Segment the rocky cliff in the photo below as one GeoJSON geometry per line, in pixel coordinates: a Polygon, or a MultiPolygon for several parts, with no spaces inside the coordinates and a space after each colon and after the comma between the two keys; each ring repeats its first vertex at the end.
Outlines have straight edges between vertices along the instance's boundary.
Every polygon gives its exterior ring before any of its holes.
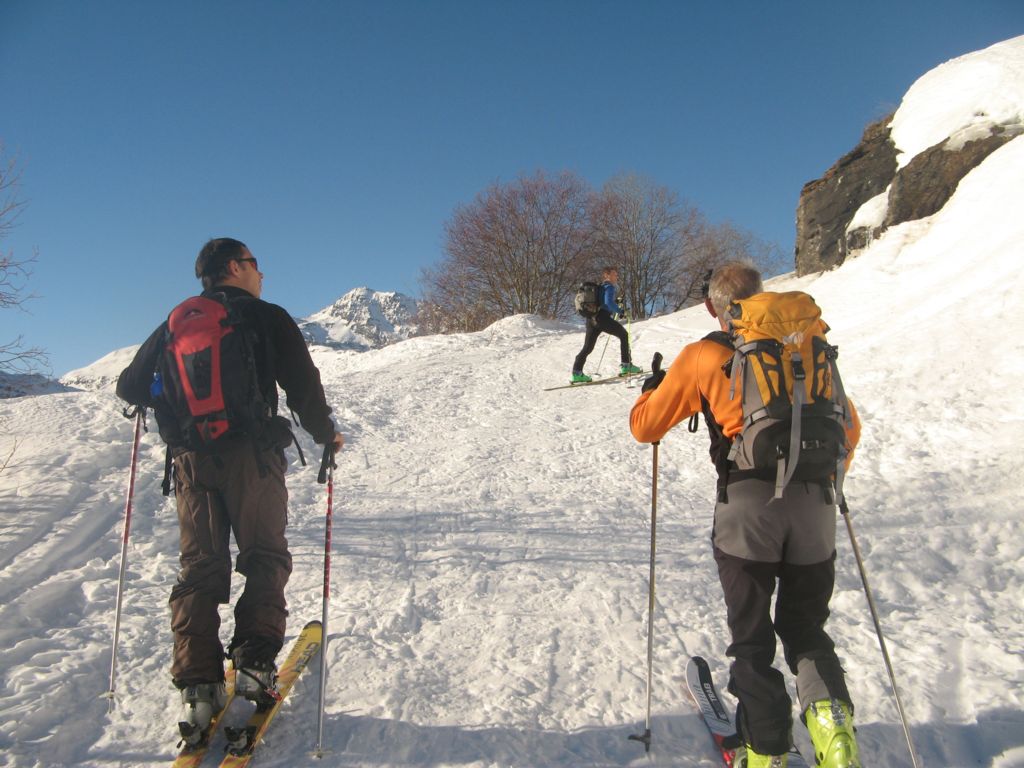
{"type": "Polygon", "coordinates": [[[892,114],[866,128],[859,144],[850,152],[845,155],[819,179],[806,183],[802,190],[797,211],[797,233],[795,253],[797,273],[801,274],[833,268],[842,263],[847,252],[845,233],[854,215],[863,205],[886,190],[897,171],[896,149],[891,140],[888,127],[892,114]]]}
{"type": "Polygon", "coordinates": [[[946,62],[919,79],[906,94],[898,111],[868,126],[857,146],[829,168],[823,176],[804,185],[798,205],[795,264],[798,275],[834,268],[892,226],[936,214],[953,194],[961,180],[999,147],[1024,133],[1024,36],[946,62]],[[943,110],[918,108],[923,104],[943,103],[943,110]]]}

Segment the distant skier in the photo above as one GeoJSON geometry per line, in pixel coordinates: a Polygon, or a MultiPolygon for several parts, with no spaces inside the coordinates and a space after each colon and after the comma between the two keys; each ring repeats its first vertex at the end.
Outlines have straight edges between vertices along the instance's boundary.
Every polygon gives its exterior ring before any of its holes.
{"type": "Polygon", "coordinates": [[[238,550],[236,569],[246,577],[245,587],[236,604],[234,635],[228,649],[236,671],[235,692],[260,703],[273,696],[276,677],[275,659],[283,644],[287,613],[284,592],[293,565],[285,536],[287,517],[286,460],[282,450],[294,440],[287,420],[277,415],[277,384],[286,392],[288,405],[317,442],[340,449],[344,441],[331,419],[319,375],[298,327],[285,309],[261,300],[263,275],[246,245],[228,237],[208,241],[196,259],[195,275],[202,280],[203,296],[185,301],[147,339],[117,381],[117,394],[129,403],[153,408],[171,460],[180,529],[180,573],[169,597],[174,644],[171,676],[182,694],[183,712],[178,724],[186,744],[198,743],[225,700],[224,650],[219,635],[219,605],[230,600],[231,562],[229,540],[233,532],[238,550]]]}
{"type": "Polygon", "coordinates": [[[620,340],[620,376],[632,373],[640,373],[641,369],[632,364],[628,332],[616,319],[623,315],[623,309],[615,294],[618,281],[618,268],[609,266],[602,269],[602,284],[585,283],[584,286],[590,289],[594,295],[578,298],[577,309],[586,319],[586,331],[584,344],[574,361],[571,381],[575,383],[592,381],[592,377],[583,373],[583,368],[589,355],[595,347],[598,337],[602,332],[609,333],[620,340]]]}
{"type": "MultiPolygon", "coordinates": [[[[630,416],[631,431],[639,442],[659,442],[674,425],[703,412],[712,440],[712,456],[720,477],[711,540],[725,599],[731,643],[726,653],[733,659],[728,690],[738,698],[737,729],[743,743],[733,764],[750,768],[784,768],[792,741],[792,704],[782,674],[772,667],[779,635],[788,665],[794,675],[801,708],[820,766],[860,767],[852,720],[853,706],[833,641],[824,630],[834,583],[837,456],[851,455],[861,433],[856,411],[847,399],[849,420],[832,421],[831,437],[818,442],[805,432],[803,450],[810,455],[819,442],[835,441],[829,472],[784,482],[774,464],[786,465],[772,449],[763,470],[738,468],[736,454],[731,450],[744,427],[742,400],[748,391],[734,369],[739,362],[728,333],[739,319],[737,300],[762,299],[780,311],[770,319],[786,318],[787,302],[814,306],[807,294],[764,294],[759,272],[748,264],[733,261],[718,268],[710,278],[705,303],[710,315],[718,319],[722,330],[684,347],[667,371],[657,372],[647,380],[630,416]],[[773,624],[772,595],[778,587],[773,624]]],[[[819,379],[829,383],[829,396],[843,388],[823,371],[819,379]]],[[[818,372],[817,361],[806,360],[808,378],[818,372]]],[[[780,387],[782,365],[769,372],[780,387]]],[[[828,422],[824,415],[813,424],[804,417],[807,429],[828,422]]],[[[747,370],[747,387],[758,387],[753,373],[747,370]]],[[[783,440],[791,439],[787,420],[783,440]]],[[[834,417],[831,401],[826,412],[834,417]]]]}

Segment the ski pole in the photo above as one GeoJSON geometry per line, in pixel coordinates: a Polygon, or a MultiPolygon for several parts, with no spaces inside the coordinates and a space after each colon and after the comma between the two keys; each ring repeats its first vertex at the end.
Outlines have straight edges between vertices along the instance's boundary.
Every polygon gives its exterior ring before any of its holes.
{"type": "Polygon", "coordinates": [[[327,671],[326,656],[328,633],[328,616],[330,577],[330,563],[333,508],[333,470],[336,466],[333,443],[328,442],[325,446],[317,483],[327,483],[327,500],[322,611],[322,633],[320,653],[320,679],[318,709],[317,741],[312,755],[317,758],[322,758],[325,754],[323,747],[324,714],[326,691],[327,671]]]}
{"type": "Polygon", "coordinates": [[[128,485],[125,506],[115,613],[111,664],[108,691],[102,696],[108,699],[108,713],[113,711],[115,704],[115,681],[124,588],[126,575],[127,555],[137,463],[141,434],[144,428],[145,409],[139,405],[131,413],[126,408],[123,412],[126,418],[135,418],[134,434],[128,485]]]}
{"type": "Polygon", "coordinates": [[[631,323],[631,317],[629,313],[625,311],[625,308],[623,308],[623,314],[625,318],[626,322],[627,338],[627,344],[630,352],[631,360],[632,358],[632,346],[631,323]]]}
{"type": "Polygon", "coordinates": [[[610,337],[606,335],[607,337],[596,371],[599,376],[600,372],[608,345],[610,341],[610,337]]]}
{"type": "Polygon", "coordinates": [[[839,504],[840,511],[844,519],[858,567],[883,658],[891,684],[894,698],[914,768],[918,768],[918,762],[916,752],[911,737],[908,723],[899,694],[892,664],[886,646],[879,619],[877,610],[869,584],[859,546],[855,537],[845,497],[839,504]]]}
{"type": "Polygon", "coordinates": [[[628,736],[629,740],[635,740],[643,743],[645,747],[645,753],[649,753],[651,744],[651,714],[652,692],[653,644],[653,628],[655,605],[655,566],[656,544],[657,500],[658,458],[659,441],[652,444],[653,450],[651,522],[649,580],[648,624],[647,631],[647,671],[646,694],[646,713],[645,730],[642,735],[636,734],[628,736]]]}

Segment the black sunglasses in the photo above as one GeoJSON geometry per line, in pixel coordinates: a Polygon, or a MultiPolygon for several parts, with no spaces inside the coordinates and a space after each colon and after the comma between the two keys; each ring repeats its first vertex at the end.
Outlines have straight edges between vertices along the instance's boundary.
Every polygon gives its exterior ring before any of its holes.
{"type": "Polygon", "coordinates": [[[702,298],[709,298],[709,294],[710,284],[713,273],[713,269],[708,269],[703,278],[701,289],[702,298]]]}
{"type": "Polygon", "coordinates": [[[259,268],[257,259],[253,257],[240,257],[233,260],[240,262],[251,262],[254,268],[258,271],[259,268]]]}

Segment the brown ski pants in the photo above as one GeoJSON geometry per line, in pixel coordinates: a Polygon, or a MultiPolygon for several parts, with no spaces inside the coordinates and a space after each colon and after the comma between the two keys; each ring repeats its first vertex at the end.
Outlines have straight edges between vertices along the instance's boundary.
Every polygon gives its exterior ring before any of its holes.
{"type": "Polygon", "coordinates": [[[235,628],[230,648],[247,662],[273,660],[283,644],[287,615],[284,590],[293,566],[285,535],[287,516],[286,462],[282,453],[273,449],[257,450],[249,440],[244,440],[217,454],[184,453],[174,458],[174,479],[180,530],[180,573],[170,596],[171,624],[175,640],[171,674],[178,687],[224,679],[224,651],[219,636],[220,618],[218,605],[229,602],[231,575],[230,535],[233,531],[238,552],[236,570],[245,577],[245,587],[234,608],[235,628]]]}

